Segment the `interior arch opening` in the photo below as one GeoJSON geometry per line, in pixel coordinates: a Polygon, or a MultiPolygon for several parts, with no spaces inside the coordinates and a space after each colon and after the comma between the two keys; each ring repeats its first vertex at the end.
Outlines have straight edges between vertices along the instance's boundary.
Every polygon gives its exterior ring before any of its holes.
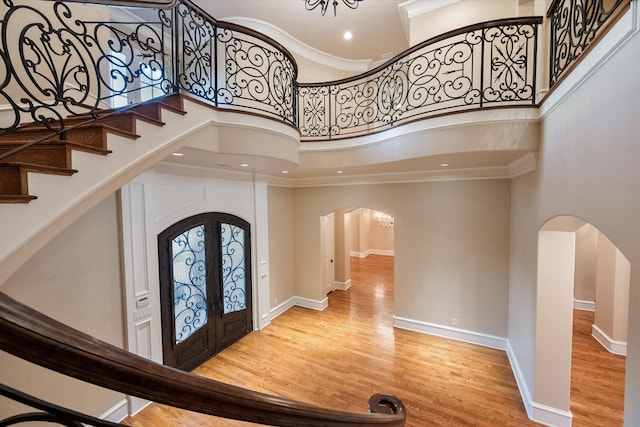
{"type": "Polygon", "coordinates": [[[389,297],[389,287],[393,292],[394,238],[394,224],[395,220],[391,215],[368,208],[359,207],[357,208],[340,208],[321,218],[321,256],[322,270],[325,275],[324,285],[328,294],[335,290],[349,290],[354,282],[352,276],[352,267],[359,281],[368,281],[372,292],[382,297],[389,297]]]}
{"type": "Polygon", "coordinates": [[[559,216],[548,221],[539,229],[538,250],[538,272],[537,295],[535,402],[559,410],[559,415],[580,424],[587,421],[599,425],[621,425],[624,417],[624,384],[629,297],[630,263],[617,247],[593,225],[573,216],[559,216]]]}

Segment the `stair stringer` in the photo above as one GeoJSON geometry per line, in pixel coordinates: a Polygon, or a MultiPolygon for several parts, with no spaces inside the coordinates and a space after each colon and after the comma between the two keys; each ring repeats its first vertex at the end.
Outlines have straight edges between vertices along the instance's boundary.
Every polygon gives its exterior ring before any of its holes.
{"type": "Polygon", "coordinates": [[[79,172],[71,176],[57,176],[29,173],[29,189],[31,194],[37,195],[37,199],[27,204],[9,204],[0,206],[0,287],[41,248],[65,228],[110,194],[181,147],[193,144],[195,140],[199,146],[207,146],[209,150],[223,154],[233,154],[233,144],[220,144],[215,139],[217,129],[233,129],[236,136],[241,141],[243,154],[264,156],[264,145],[259,141],[249,141],[258,132],[267,132],[272,140],[276,140],[280,148],[276,150],[278,159],[299,166],[299,134],[297,129],[283,123],[253,115],[215,109],[198,102],[184,98],[184,115],[164,109],[161,117],[165,125],[161,127],[138,120],[136,133],[141,136],[135,140],[112,134],[108,135],[108,148],[113,152],[105,157],[77,151],[73,152],[73,165],[79,172]]]}

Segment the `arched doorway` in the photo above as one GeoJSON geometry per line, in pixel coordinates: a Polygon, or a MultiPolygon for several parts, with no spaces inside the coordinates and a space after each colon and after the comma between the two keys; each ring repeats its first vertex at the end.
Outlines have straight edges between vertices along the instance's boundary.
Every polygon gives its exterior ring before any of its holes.
{"type": "MultiPolygon", "coordinates": [[[[572,346],[574,335],[573,321],[575,310],[588,308],[592,305],[594,312],[592,330],[593,340],[599,342],[610,351],[616,352],[622,342],[626,342],[628,310],[628,298],[630,265],[622,253],[598,230],[579,218],[571,216],[559,216],[549,220],[539,229],[538,247],[535,382],[535,401],[541,411],[546,413],[544,418],[552,425],[569,425],[572,418],[572,401],[583,398],[582,390],[572,395],[571,386],[577,379],[572,376],[572,346]],[[584,295],[593,295],[593,301],[586,301],[584,295]],[[591,282],[592,291],[585,290],[587,282],[591,282]],[[585,270],[588,266],[592,272],[585,278],[585,270]],[[598,235],[589,237],[591,228],[598,235]]],[[[624,401],[623,391],[619,401],[612,400],[607,403],[588,402],[584,405],[590,418],[601,416],[607,417],[616,411],[621,412],[624,401]],[[606,405],[611,407],[603,411],[598,409],[606,405]]],[[[604,388],[599,392],[613,398],[610,386],[598,385],[599,376],[592,373],[586,379],[592,389],[604,388]]],[[[602,376],[606,374],[607,362],[598,368],[602,376]]],[[[624,371],[619,386],[624,391],[624,371]]],[[[604,418],[604,425],[610,425],[610,418],[604,418]]],[[[574,370],[573,375],[584,375],[574,370]]],[[[586,351],[582,348],[575,351],[586,351]]],[[[619,417],[622,423],[622,412],[619,417]]]]}
{"type": "MultiPolygon", "coordinates": [[[[321,260],[324,272],[328,271],[329,259],[331,260],[331,270],[333,285],[331,290],[347,290],[351,285],[351,260],[364,259],[370,256],[394,257],[394,218],[388,214],[367,208],[359,207],[338,209],[326,216],[321,217],[321,260]]],[[[390,259],[393,265],[393,258],[390,259]]]]}

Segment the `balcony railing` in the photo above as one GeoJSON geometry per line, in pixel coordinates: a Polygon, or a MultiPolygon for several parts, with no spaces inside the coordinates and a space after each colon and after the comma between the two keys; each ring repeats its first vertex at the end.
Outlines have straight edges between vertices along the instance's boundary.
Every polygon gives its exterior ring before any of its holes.
{"type": "MultiPolygon", "coordinates": [[[[98,6],[80,6],[65,2],[5,0],[0,5],[0,21],[3,43],[0,49],[0,105],[6,106],[0,117],[0,133],[12,132],[25,122],[45,124],[53,131],[62,131],[66,116],[84,114],[108,108],[120,108],[173,92],[184,91],[212,103],[217,107],[250,112],[277,119],[292,125],[296,125],[295,94],[297,68],[292,56],[278,43],[249,29],[216,21],[190,2],[181,1],[171,9],[130,8],[126,9],[98,6]]],[[[132,5],[161,4],[159,0],[146,2],[137,0],[132,5]]]]}
{"type": "Polygon", "coordinates": [[[550,50],[550,87],[556,84],[566,73],[597,41],[607,30],[607,29],[623,11],[628,10],[631,0],[554,0],[548,11],[547,16],[551,21],[550,50]]]}
{"type": "Polygon", "coordinates": [[[462,28],[423,42],[368,73],[353,78],[325,83],[299,85],[299,126],[303,140],[322,140],[364,135],[384,130],[394,126],[440,114],[497,106],[530,106],[535,103],[537,42],[538,25],[543,21],[539,16],[493,21],[462,28]]]}

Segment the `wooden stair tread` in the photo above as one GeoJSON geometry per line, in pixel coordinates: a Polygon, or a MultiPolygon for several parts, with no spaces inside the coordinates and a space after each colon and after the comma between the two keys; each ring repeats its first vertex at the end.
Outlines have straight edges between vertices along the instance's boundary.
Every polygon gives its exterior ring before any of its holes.
{"type": "MultiPolygon", "coordinates": [[[[137,119],[158,126],[164,126],[162,119],[162,109],[181,115],[185,115],[183,94],[172,94],[133,106],[123,111],[118,109],[100,110],[95,114],[87,114],[69,117],[65,119],[66,130],[64,134],[66,139],[60,141],[60,136],[42,124],[29,124],[10,134],[0,134],[0,155],[35,141],[43,140],[9,156],[0,162],[0,176],[4,182],[0,182],[0,203],[26,203],[38,197],[28,194],[28,172],[33,172],[69,176],[78,171],[71,168],[71,149],[101,155],[106,155],[112,152],[107,147],[107,135],[111,134],[135,140],[140,137],[136,132],[137,119]]],[[[55,122],[51,126],[55,129],[55,122]]]]}
{"type": "MultiPolygon", "coordinates": [[[[66,146],[72,149],[85,152],[102,155],[110,154],[112,150],[91,146],[80,143],[70,140],[49,140],[37,144],[28,148],[29,149],[33,148],[46,147],[66,146]]],[[[19,147],[25,144],[25,141],[6,141],[0,140],[0,154],[5,151],[19,147]]]]}
{"type": "Polygon", "coordinates": [[[0,203],[7,204],[21,204],[28,203],[33,200],[37,199],[37,197],[32,195],[26,195],[0,194],[0,203]]]}
{"type": "Polygon", "coordinates": [[[64,168],[42,165],[33,163],[19,162],[2,162],[0,165],[0,169],[9,170],[14,169],[18,171],[22,171],[44,173],[49,174],[70,176],[71,175],[78,172],[77,170],[68,168],[64,168]]]}

